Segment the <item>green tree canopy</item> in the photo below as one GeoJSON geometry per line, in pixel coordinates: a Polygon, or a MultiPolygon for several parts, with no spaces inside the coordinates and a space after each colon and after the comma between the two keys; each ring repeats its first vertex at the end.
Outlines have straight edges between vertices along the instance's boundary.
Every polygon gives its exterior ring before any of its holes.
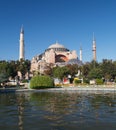
{"type": "Polygon", "coordinates": [[[5,73],[0,73],[0,83],[4,83],[8,81],[8,75],[5,73]]]}
{"type": "Polygon", "coordinates": [[[72,64],[74,65],[68,65],[66,66],[68,69],[71,76],[74,77],[76,73],[77,75],[79,68],[80,67],[76,64],[72,64]]]}
{"type": "Polygon", "coordinates": [[[23,77],[24,77],[26,73],[30,71],[30,66],[31,64],[29,60],[20,60],[22,61],[17,61],[17,71],[20,71],[23,77]]]}
{"type": "Polygon", "coordinates": [[[103,71],[99,68],[95,68],[90,70],[88,75],[89,79],[99,79],[103,77],[102,72],[103,71]]]}
{"type": "Polygon", "coordinates": [[[69,70],[66,66],[64,67],[57,67],[53,68],[53,76],[56,78],[63,79],[63,77],[67,76],[69,74],[69,70]]]}

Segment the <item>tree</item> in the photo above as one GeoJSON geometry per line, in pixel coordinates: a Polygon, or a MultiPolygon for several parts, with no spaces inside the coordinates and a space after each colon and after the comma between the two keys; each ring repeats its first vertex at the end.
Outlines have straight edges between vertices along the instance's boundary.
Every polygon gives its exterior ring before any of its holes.
{"type": "Polygon", "coordinates": [[[11,61],[8,63],[8,67],[7,72],[10,77],[14,79],[15,78],[17,74],[17,70],[16,69],[17,65],[15,61],[11,61]]]}
{"type": "Polygon", "coordinates": [[[98,68],[99,67],[99,63],[93,60],[89,63],[90,70],[91,69],[98,68]]]}
{"type": "Polygon", "coordinates": [[[53,76],[53,74],[52,69],[53,71],[52,67],[53,69],[53,64],[52,63],[48,65],[47,65],[44,71],[45,76],[46,75],[53,76]]]}
{"type": "Polygon", "coordinates": [[[70,75],[73,77],[75,76],[76,73],[77,75],[79,68],[80,67],[76,64],[72,64],[74,65],[67,65],[67,67],[69,70],[70,75]]]}
{"type": "Polygon", "coordinates": [[[87,63],[83,65],[82,68],[82,74],[84,79],[88,79],[88,75],[90,70],[90,63],[87,63]]]}
{"type": "Polygon", "coordinates": [[[65,66],[66,67],[57,67],[53,68],[53,76],[56,78],[58,78],[62,80],[65,75],[66,77],[69,73],[69,69],[65,66]]]}
{"type": "Polygon", "coordinates": [[[116,75],[116,68],[115,61],[113,64],[112,60],[103,59],[103,60],[100,66],[103,74],[103,77],[108,81],[112,79],[115,79],[116,75]]]}
{"type": "Polygon", "coordinates": [[[3,84],[8,81],[8,75],[5,73],[0,73],[0,83],[4,83],[3,84]]]}
{"type": "Polygon", "coordinates": [[[29,73],[30,69],[30,66],[31,64],[29,60],[20,60],[22,61],[17,61],[17,71],[20,71],[22,75],[23,78],[25,78],[25,74],[28,73],[29,73]]]}
{"type": "Polygon", "coordinates": [[[99,68],[95,68],[90,70],[88,75],[89,79],[100,79],[104,76],[102,74],[102,70],[99,68]]]}

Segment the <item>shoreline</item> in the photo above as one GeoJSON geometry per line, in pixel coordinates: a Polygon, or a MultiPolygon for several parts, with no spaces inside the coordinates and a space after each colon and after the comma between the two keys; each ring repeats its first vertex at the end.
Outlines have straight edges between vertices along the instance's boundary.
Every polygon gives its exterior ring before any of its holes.
{"type": "Polygon", "coordinates": [[[79,92],[77,91],[82,92],[87,92],[89,91],[94,93],[95,92],[99,92],[97,91],[101,92],[99,91],[106,92],[116,92],[116,86],[112,85],[94,85],[90,86],[92,85],[84,86],[84,85],[82,86],[67,86],[63,87],[62,85],[62,87],[58,87],[45,89],[37,89],[23,88],[24,87],[20,88],[0,88],[0,93],[4,93],[17,92],[49,92],[60,91],[58,92],[65,91],[70,91],[68,92],[72,91],[79,92]]]}

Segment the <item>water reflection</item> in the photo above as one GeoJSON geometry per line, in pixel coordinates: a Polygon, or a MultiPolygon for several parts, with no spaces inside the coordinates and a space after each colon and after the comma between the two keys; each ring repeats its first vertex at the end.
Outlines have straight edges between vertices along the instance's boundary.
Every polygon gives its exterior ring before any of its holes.
{"type": "Polygon", "coordinates": [[[89,130],[94,128],[94,130],[99,128],[99,130],[104,128],[107,129],[111,127],[112,125],[112,129],[116,129],[116,95],[115,93],[95,94],[84,93],[70,92],[44,92],[30,93],[26,93],[22,92],[24,93],[20,93],[14,94],[16,93],[8,94],[0,94],[0,117],[4,117],[0,120],[0,129],[9,130],[14,129],[23,130],[27,129],[32,130],[40,129],[45,130],[51,129],[49,130],[55,130],[84,129],[89,129],[89,130]],[[5,123],[7,125],[4,125],[4,121],[5,123]]]}
{"type": "Polygon", "coordinates": [[[24,94],[21,94],[17,96],[17,100],[18,110],[18,115],[19,121],[18,122],[19,130],[23,130],[23,119],[24,111],[24,107],[25,99],[24,101],[25,97],[24,94]]]}

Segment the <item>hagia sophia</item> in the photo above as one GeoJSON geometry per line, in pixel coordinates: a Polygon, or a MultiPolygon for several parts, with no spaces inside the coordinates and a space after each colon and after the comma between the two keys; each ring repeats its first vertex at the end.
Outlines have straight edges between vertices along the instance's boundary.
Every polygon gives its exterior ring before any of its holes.
{"type": "Polygon", "coordinates": [[[31,71],[36,71],[41,64],[41,69],[44,68],[43,70],[44,70],[46,66],[50,65],[57,66],[55,65],[61,66],[65,66],[67,64],[77,64],[81,65],[82,63],[82,61],[78,59],[78,58],[77,54],[75,50],[71,51],[70,50],[66,48],[62,45],[59,43],[57,42],[51,45],[41,54],[33,57],[31,61],[31,71]]]}
{"type": "MultiPolygon", "coordinates": [[[[70,50],[65,47],[61,44],[57,42],[53,44],[52,44],[41,54],[34,56],[31,61],[31,70],[30,70],[31,72],[39,70],[40,72],[41,70],[41,73],[45,70],[47,66],[64,66],[68,64],[75,64],[82,65],[82,50],[80,47],[80,53],[79,58],[76,51],[77,50],[70,50]]],[[[22,26],[20,34],[20,41],[19,56],[19,60],[24,59],[25,59],[24,52],[24,30],[22,26]]],[[[93,60],[97,61],[96,60],[96,42],[93,36],[93,44],[92,48],[93,54],[93,60]]]]}

